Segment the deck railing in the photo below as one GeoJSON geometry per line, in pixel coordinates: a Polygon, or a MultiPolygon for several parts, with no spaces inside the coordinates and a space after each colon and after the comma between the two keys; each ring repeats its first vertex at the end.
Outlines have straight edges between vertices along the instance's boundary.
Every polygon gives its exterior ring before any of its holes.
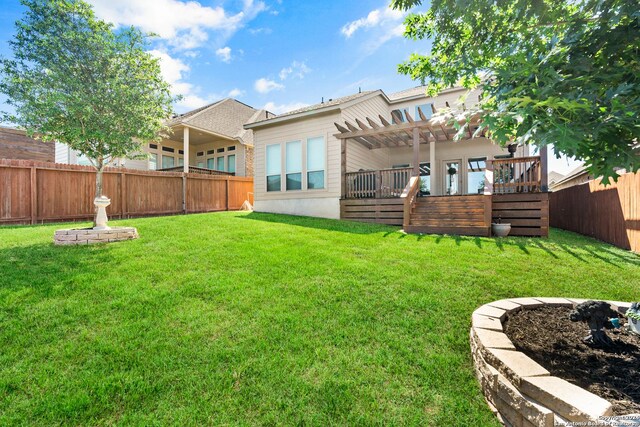
{"type": "Polygon", "coordinates": [[[350,172],[345,174],[346,190],[345,199],[371,198],[387,198],[400,197],[408,182],[411,176],[412,168],[393,168],[395,169],[372,170],[368,171],[350,172]]]}
{"type": "MultiPolygon", "coordinates": [[[[195,173],[209,175],[235,176],[235,173],[229,172],[220,171],[204,168],[192,166],[189,166],[189,173],[195,173]]],[[[158,171],[165,172],[183,172],[183,166],[177,166],[168,168],[158,169],[158,171]]]]}
{"type": "Polygon", "coordinates": [[[493,177],[493,194],[525,193],[541,192],[542,169],[540,157],[536,156],[525,157],[502,159],[497,159],[492,161],[493,177]]]}

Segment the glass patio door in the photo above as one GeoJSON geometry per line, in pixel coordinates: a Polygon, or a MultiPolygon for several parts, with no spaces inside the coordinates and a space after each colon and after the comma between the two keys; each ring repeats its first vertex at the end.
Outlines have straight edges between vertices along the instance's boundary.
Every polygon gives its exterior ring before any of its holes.
{"type": "Polygon", "coordinates": [[[443,169],[442,171],[444,187],[443,192],[444,195],[457,195],[461,194],[462,183],[461,164],[461,160],[447,160],[443,162],[443,169]]]}

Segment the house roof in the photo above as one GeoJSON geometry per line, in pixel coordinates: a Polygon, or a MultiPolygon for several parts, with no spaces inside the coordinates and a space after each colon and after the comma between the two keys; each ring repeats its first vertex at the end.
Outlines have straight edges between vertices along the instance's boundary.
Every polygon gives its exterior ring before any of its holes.
{"type": "Polygon", "coordinates": [[[554,187],[584,174],[588,174],[588,172],[585,166],[586,165],[580,165],[559,179],[552,183],[554,187]]]}
{"type": "Polygon", "coordinates": [[[231,98],[226,98],[193,110],[183,114],[172,117],[166,124],[171,127],[182,125],[196,128],[216,134],[231,139],[236,139],[244,143],[253,143],[247,139],[247,133],[243,127],[244,123],[250,123],[268,114],[263,110],[258,110],[250,106],[231,98]]]}
{"type": "Polygon", "coordinates": [[[402,99],[415,97],[420,96],[425,96],[427,86],[418,86],[389,94],[388,97],[391,101],[394,101],[402,99]]]}

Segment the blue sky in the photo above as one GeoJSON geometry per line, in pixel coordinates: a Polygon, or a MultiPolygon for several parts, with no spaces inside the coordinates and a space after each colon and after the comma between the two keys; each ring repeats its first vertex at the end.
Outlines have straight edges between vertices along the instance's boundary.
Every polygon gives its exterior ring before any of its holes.
{"type": "MultiPolygon", "coordinates": [[[[150,51],[160,58],[165,78],[183,98],[175,107],[177,112],[184,112],[225,97],[230,96],[257,108],[265,108],[275,113],[280,113],[331,98],[347,95],[362,90],[383,89],[387,94],[417,85],[408,77],[397,74],[396,67],[413,52],[428,52],[429,41],[410,41],[402,37],[404,13],[388,9],[389,0],[338,1],[334,0],[231,0],[227,1],[133,0],[87,0],[94,6],[97,16],[118,26],[134,25],[159,35],[150,46],[150,51]]],[[[0,55],[9,55],[7,41],[13,37],[15,21],[21,17],[23,9],[18,0],[0,0],[0,55]]],[[[565,162],[554,168],[564,170],[572,167],[565,162]]]]}

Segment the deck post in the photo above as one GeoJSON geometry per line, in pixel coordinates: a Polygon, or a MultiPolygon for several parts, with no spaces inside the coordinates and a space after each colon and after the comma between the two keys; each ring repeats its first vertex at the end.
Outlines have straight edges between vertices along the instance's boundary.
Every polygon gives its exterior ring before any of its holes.
{"type": "Polygon", "coordinates": [[[346,168],[347,142],[344,138],[340,140],[341,146],[341,198],[346,198],[346,168]]]}
{"type": "Polygon", "coordinates": [[[493,187],[494,179],[493,168],[493,164],[492,160],[487,159],[486,164],[484,182],[484,194],[489,195],[493,194],[493,187]]]}
{"type": "Polygon", "coordinates": [[[435,137],[429,143],[430,157],[429,155],[430,169],[430,184],[431,188],[430,191],[431,195],[440,195],[439,186],[439,170],[436,158],[435,150],[436,146],[435,135],[432,135],[435,137]]]}
{"type": "Polygon", "coordinates": [[[183,173],[189,173],[189,144],[190,146],[189,137],[189,129],[188,127],[184,127],[183,148],[183,173]]]}
{"type": "Polygon", "coordinates": [[[548,149],[547,145],[540,148],[540,186],[542,192],[548,192],[548,149]]]}
{"type": "Polygon", "coordinates": [[[420,176],[419,161],[419,130],[416,126],[413,129],[413,176],[420,176]]]}

